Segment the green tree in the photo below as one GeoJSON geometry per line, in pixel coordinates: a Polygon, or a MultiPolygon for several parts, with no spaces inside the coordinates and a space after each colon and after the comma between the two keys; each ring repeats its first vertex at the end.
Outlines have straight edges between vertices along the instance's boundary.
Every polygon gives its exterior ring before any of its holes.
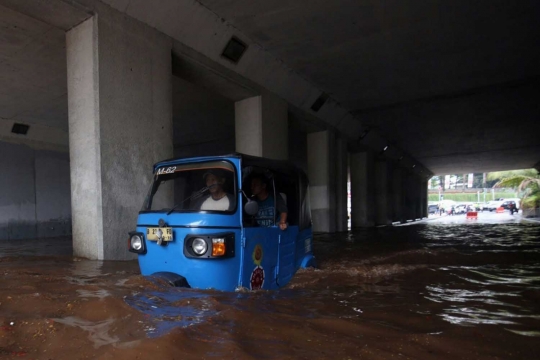
{"type": "Polygon", "coordinates": [[[534,169],[526,169],[528,170],[523,170],[521,174],[516,172],[499,180],[493,187],[504,187],[517,188],[518,193],[522,194],[521,197],[521,206],[523,209],[539,207],[540,205],[540,174],[534,169]]]}
{"type": "Polygon", "coordinates": [[[522,170],[500,171],[487,173],[486,180],[486,182],[493,182],[493,184],[497,183],[503,179],[509,178],[515,176],[520,176],[520,175],[524,176],[533,177],[533,178],[538,175],[538,172],[534,169],[520,169],[522,170]]]}

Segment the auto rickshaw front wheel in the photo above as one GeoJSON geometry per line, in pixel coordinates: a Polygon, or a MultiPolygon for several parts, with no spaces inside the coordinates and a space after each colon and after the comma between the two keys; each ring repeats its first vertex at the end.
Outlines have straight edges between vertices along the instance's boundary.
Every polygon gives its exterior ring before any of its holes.
{"type": "Polygon", "coordinates": [[[188,283],[186,278],[180,275],[170,272],[157,272],[151,275],[151,276],[163,281],[164,281],[173,287],[181,287],[190,288],[190,285],[188,283]]]}

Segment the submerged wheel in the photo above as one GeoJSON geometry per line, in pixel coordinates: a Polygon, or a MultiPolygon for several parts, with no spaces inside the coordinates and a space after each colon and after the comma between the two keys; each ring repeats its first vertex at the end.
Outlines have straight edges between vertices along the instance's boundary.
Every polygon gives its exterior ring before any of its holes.
{"type": "Polygon", "coordinates": [[[169,284],[174,287],[183,287],[190,288],[190,285],[188,283],[186,278],[180,275],[170,272],[157,272],[153,274],[151,276],[161,279],[165,281],[169,284]]]}
{"type": "Polygon", "coordinates": [[[313,267],[316,268],[316,264],[315,257],[312,255],[306,255],[303,259],[300,267],[303,268],[313,267]]]}

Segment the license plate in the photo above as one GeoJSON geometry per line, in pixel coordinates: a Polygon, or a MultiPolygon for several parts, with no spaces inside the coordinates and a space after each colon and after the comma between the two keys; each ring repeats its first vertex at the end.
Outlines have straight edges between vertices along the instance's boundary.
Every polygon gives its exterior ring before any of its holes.
{"type": "Polygon", "coordinates": [[[173,241],[173,232],[171,227],[149,227],[146,232],[146,236],[148,240],[154,241],[158,241],[159,240],[160,230],[161,232],[162,241],[173,241]]]}

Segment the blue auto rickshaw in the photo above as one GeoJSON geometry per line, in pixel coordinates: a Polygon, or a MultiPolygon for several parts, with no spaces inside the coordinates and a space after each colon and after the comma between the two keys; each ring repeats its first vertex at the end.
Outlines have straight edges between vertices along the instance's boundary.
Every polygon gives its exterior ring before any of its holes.
{"type": "Polygon", "coordinates": [[[164,278],[174,286],[231,291],[238,289],[277,289],[287,284],[298,269],[316,265],[312,249],[312,230],[307,177],[303,171],[287,161],[279,161],[240,154],[221,156],[172,159],[159,162],[153,166],[153,182],[138,217],[136,231],[130,232],[129,251],[137,253],[142,275],[164,278]],[[277,224],[279,214],[275,210],[272,217],[261,219],[259,207],[252,194],[251,181],[253,177],[263,178],[273,201],[280,200],[286,203],[288,227],[283,231],[277,224]]]}

